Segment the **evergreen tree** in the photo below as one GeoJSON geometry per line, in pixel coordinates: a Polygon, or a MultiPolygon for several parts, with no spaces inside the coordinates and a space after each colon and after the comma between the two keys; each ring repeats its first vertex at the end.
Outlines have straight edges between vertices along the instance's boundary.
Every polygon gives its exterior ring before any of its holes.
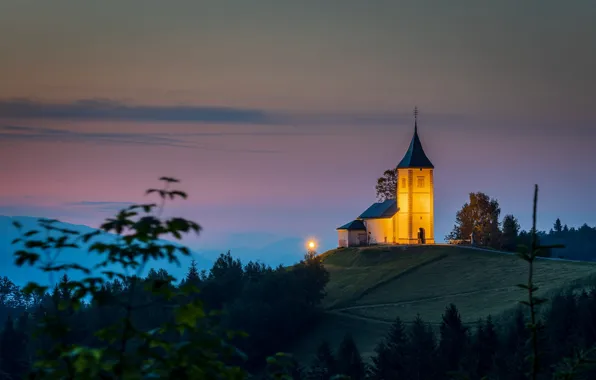
{"type": "Polygon", "coordinates": [[[555,233],[561,233],[563,231],[563,227],[560,219],[558,218],[557,218],[553,226],[553,229],[555,233]]]}
{"type": "Polygon", "coordinates": [[[3,373],[7,375],[7,378],[22,378],[23,375],[28,368],[28,364],[26,360],[26,332],[17,330],[13,319],[10,315],[6,320],[2,331],[0,335],[0,374],[3,373]]]}
{"type": "Polygon", "coordinates": [[[241,261],[232,257],[230,251],[225,254],[221,254],[211,268],[207,277],[208,280],[202,288],[202,293],[201,297],[209,308],[216,310],[221,310],[225,304],[237,298],[241,292],[243,287],[243,267],[241,261]]]}
{"type": "Polygon", "coordinates": [[[589,348],[596,344],[596,292],[593,288],[589,293],[583,290],[578,299],[578,326],[580,332],[581,330],[582,344],[583,348],[589,348]]]}
{"type": "MultiPolygon", "coordinates": [[[[590,350],[596,343],[596,321],[594,317],[596,314],[596,294],[594,288],[589,292],[583,291],[577,299],[578,321],[578,325],[577,329],[580,335],[580,341],[577,345],[584,350],[590,350]]],[[[591,379],[596,378],[596,369],[593,364],[591,369],[590,367],[583,373],[586,379],[591,379]]]]}
{"type": "Polygon", "coordinates": [[[406,375],[408,340],[404,325],[398,316],[391,327],[386,338],[379,343],[375,350],[376,355],[372,358],[373,364],[371,371],[371,378],[380,380],[387,379],[404,379],[406,375]]]}
{"type": "Polygon", "coordinates": [[[408,365],[406,369],[407,373],[406,379],[419,380],[434,379],[435,377],[437,363],[436,362],[437,355],[436,350],[436,339],[431,327],[427,324],[417,315],[409,331],[408,350],[409,356],[408,365]]]}
{"type": "Polygon", "coordinates": [[[545,326],[546,324],[545,332],[547,343],[547,359],[550,363],[555,364],[563,358],[573,354],[573,349],[579,346],[580,338],[577,328],[579,324],[579,316],[575,296],[571,293],[556,295],[552,300],[546,317],[545,326]]]}
{"type": "Polygon", "coordinates": [[[491,247],[496,249],[500,249],[502,244],[502,232],[500,226],[499,218],[499,214],[495,213],[488,229],[488,234],[487,245],[491,247]]]}
{"type": "Polygon", "coordinates": [[[474,336],[472,337],[470,357],[464,360],[464,367],[469,369],[469,373],[476,374],[471,378],[482,377],[478,375],[478,374],[483,372],[482,357],[481,347],[483,343],[484,331],[485,327],[483,319],[479,319],[476,324],[476,328],[474,336]]]}
{"type": "Polygon", "coordinates": [[[384,339],[379,342],[375,348],[375,355],[371,358],[372,362],[372,367],[371,365],[369,376],[371,380],[382,380],[390,377],[391,371],[390,364],[392,359],[391,352],[386,343],[384,339]]]}
{"type": "Polygon", "coordinates": [[[290,363],[288,366],[288,371],[290,374],[290,378],[294,380],[298,380],[305,379],[308,373],[305,367],[300,364],[293,356],[290,363]]]}
{"type": "Polygon", "coordinates": [[[317,352],[309,371],[308,378],[312,380],[329,380],[332,376],[336,374],[336,361],[332,351],[331,347],[327,341],[323,341],[317,349],[317,352]]]}
{"type": "Polygon", "coordinates": [[[3,329],[0,335],[0,370],[10,376],[14,375],[13,368],[15,360],[13,356],[12,345],[14,344],[15,338],[14,322],[13,321],[12,316],[9,315],[4,324],[3,329]]]}
{"type": "Polygon", "coordinates": [[[518,220],[514,216],[509,214],[504,217],[502,225],[503,226],[502,241],[502,249],[509,251],[516,251],[517,247],[517,243],[520,226],[518,220]]]}
{"type": "Polygon", "coordinates": [[[498,350],[498,337],[491,316],[488,316],[486,322],[480,320],[477,326],[476,334],[474,338],[473,353],[476,357],[475,374],[479,379],[489,374],[493,367],[495,356],[498,350]]]}
{"type": "Polygon", "coordinates": [[[61,276],[59,284],[57,286],[59,297],[61,300],[68,301],[71,299],[73,291],[72,290],[69,285],[70,283],[70,279],[66,273],[61,276]]]}
{"type": "Polygon", "coordinates": [[[186,275],[185,280],[188,284],[189,283],[197,285],[200,281],[200,274],[195,260],[193,259],[191,262],[190,266],[186,275]]]}
{"type": "Polygon", "coordinates": [[[361,380],[365,378],[366,374],[366,368],[359,351],[351,335],[348,332],[344,337],[339,347],[337,357],[338,373],[342,375],[348,376],[353,380],[361,380]]]}
{"type": "Polygon", "coordinates": [[[521,308],[517,308],[514,314],[511,322],[505,332],[503,344],[499,346],[496,357],[497,371],[500,379],[523,380],[527,380],[526,374],[528,370],[527,361],[527,357],[529,353],[529,333],[526,324],[526,317],[521,308]]]}
{"type": "Polygon", "coordinates": [[[446,373],[455,372],[459,370],[466,346],[468,338],[467,332],[467,328],[463,326],[459,312],[454,304],[450,304],[445,311],[440,328],[440,335],[439,352],[443,371],[446,373]]]}

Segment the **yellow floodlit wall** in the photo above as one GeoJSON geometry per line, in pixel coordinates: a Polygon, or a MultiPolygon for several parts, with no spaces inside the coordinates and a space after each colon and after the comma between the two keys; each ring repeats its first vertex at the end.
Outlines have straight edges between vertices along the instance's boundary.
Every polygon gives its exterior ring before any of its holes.
{"type": "Polygon", "coordinates": [[[434,192],[433,169],[417,168],[407,168],[398,170],[397,202],[399,210],[397,216],[396,224],[397,228],[397,242],[403,244],[414,244],[418,243],[418,230],[423,227],[425,234],[425,239],[427,244],[434,244],[434,192]]]}
{"type": "Polygon", "coordinates": [[[394,244],[394,218],[380,218],[378,219],[366,219],[365,222],[367,229],[370,244],[394,244]]]}

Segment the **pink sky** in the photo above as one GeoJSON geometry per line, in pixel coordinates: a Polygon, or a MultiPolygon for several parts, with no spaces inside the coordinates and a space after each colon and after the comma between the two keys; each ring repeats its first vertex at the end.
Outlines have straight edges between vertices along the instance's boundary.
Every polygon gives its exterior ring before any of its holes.
{"type": "Polygon", "coordinates": [[[570,225],[596,224],[594,168],[596,127],[595,51],[588,48],[596,40],[595,9],[588,1],[564,5],[550,0],[533,4],[504,1],[481,6],[476,2],[381,2],[365,3],[353,0],[321,2],[214,1],[170,5],[157,1],[103,3],[11,1],[0,4],[0,57],[11,57],[0,62],[0,214],[60,217],[66,221],[96,225],[106,216],[105,203],[77,207],[76,202],[135,202],[162,175],[177,177],[191,197],[179,211],[205,226],[204,245],[216,245],[233,232],[263,232],[289,236],[315,236],[335,245],[335,228],[355,217],[374,201],[374,179],[401,160],[412,135],[412,107],[420,107],[420,133],[426,152],[436,166],[436,231],[438,240],[451,230],[455,213],[471,191],[483,191],[499,200],[504,213],[513,213],[528,228],[533,183],[541,185],[540,227],[548,229],[557,216],[570,225]],[[77,99],[104,99],[152,109],[182,105],[197,107],[220,106],[263,113],[265,119],[241,117],[214,122],[195,119],[180,122],[172,119],[173,111],[160,120],[134,117],[129,122],[74,114],[77,99]],[[16,113],[13,98],[35,100],[40,114],[16,113]],[[45,112],[60,103],[67,112],[59,117],[45,112]]]}

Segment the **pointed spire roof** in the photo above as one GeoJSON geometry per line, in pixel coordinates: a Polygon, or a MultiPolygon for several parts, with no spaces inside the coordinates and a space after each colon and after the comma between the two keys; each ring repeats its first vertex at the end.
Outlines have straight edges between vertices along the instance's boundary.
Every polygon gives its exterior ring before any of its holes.
{"type": "Polygon", "coordinates": [[[424,151],[420,140],[418,135],[417,124],[418,108],[417,110],[417,106],[414,111],[415,120],[414,131],[414,135],[412,139],[408,149],[405,155],[396,168],[434,168],[434,166],[426,155],[424,151]]]}

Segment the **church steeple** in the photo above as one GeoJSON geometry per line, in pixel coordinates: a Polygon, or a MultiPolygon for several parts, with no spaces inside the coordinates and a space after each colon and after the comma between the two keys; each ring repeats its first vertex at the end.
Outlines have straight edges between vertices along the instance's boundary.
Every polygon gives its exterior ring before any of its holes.
{"type": "Polygon", "coordinates": [[[416,107],[414,111],[414,134],[408,149],[405,155],[398,165],[397,168],[434,168],[434,166],[425,153],[418,135],[417,116],[418,118],[418,108],[416,107]]]}

